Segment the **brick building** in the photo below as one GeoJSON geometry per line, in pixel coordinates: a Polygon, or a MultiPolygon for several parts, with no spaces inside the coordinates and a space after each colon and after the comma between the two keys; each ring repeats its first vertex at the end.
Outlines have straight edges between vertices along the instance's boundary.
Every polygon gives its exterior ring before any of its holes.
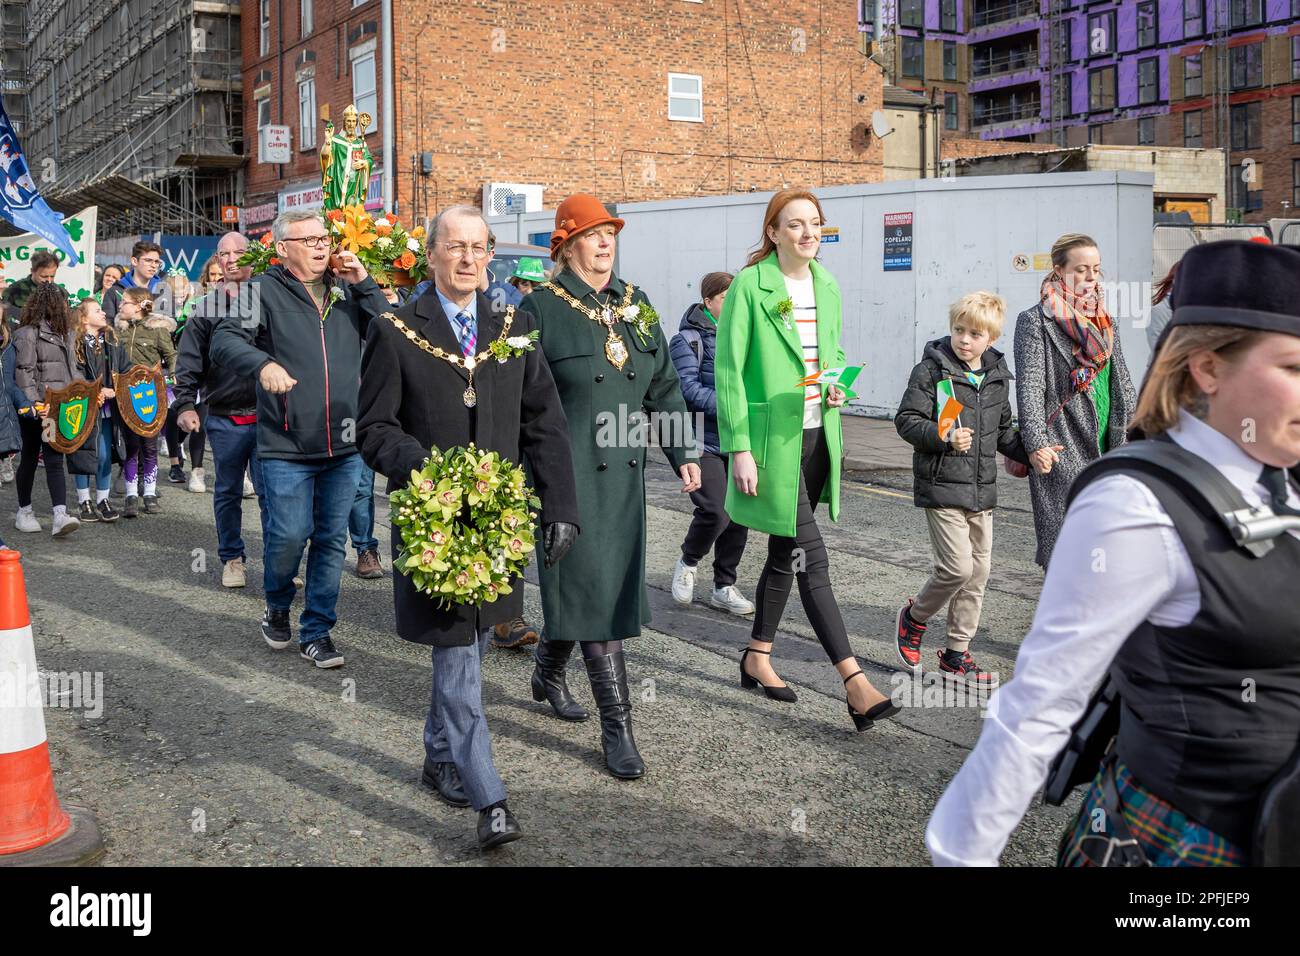
{"type": "Polygon", "coordinates": [[[400,0],[396,44],[398,112],[399,198],[414,196],[417,215],[454,201],[478,201],[487,182],[542,184],[546,208],[573,191],[588,191],[611,203],[778,188],[784,183],[833,184],[881,180],[882,150],[865,135],[872,111],[880,106],[883,86],[879,71],[856,52],[856,12],[850,3],[823,4],[809,0],[644,0],[633,12],[619,0],[556,3],[542,0],[456,4],[400,0]],[[419,156],[428,153],[431,173],[418,172],[419,156]]]}
{"type": "Polygon", "coordinates": [[[379,176],[385,160],[381,146],[381,62],[379,38],[380,0],[242,0],[242,28],[245,140],[249,145],[240,228],[253,233],[268,226],[278,211],[291,206],[319,206],[320,169],[318,155],[325,112],[341,128],[343,109],[352,102],[373,115],[366,141],[374,159],[368,207],[380,208],[379,176]],[[286,163],[262,162],[266,127],[287,126],[291,160],[286,163]]]}
{"type": "MultiPolygon", "coordinates": [[[[429,0],[394,0],[396,148],[393,170],[398,211],[422,218],[453,202],[481,202],[487,183],[540,184],[548,208],[573,191],[590,191],[609,203],[780,188],[783,183],[821,186],[883,179],[882,145],[868,134],[872,112],[882,105],[882,72],[859,54],[855,5],[787,0],[644,0],[631,22],[628,5],[614,0],[485,0],[454,4],[429,0]]],[[[380,0],[244,0],[244,72],[248,143],[258,144],[258,125],[289,125],[293,161],[279,166],[259,162],[254,144],[246,178],[247,229],[266,225],[275,209],[314,202],[321,109],[328,105],[337,124],[343,107],[364,92],[375,97],[373,134],[367,140],[378,170],[382,167],[380,80],[380,0]],[[315,140],[303,138],[304,118],[315,111],[315,140]],[[311,31],[302,28],[303,11],[311,9],[311,31]]]]}

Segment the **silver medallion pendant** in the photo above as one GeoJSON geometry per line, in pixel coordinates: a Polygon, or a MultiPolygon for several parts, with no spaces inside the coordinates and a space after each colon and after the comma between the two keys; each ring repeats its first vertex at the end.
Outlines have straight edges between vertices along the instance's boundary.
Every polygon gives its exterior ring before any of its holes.
{"type": "Polygon", "coordinates": [[[476,391],[472,385],[463,392],[463,400],[466,407],[471,408],[475,407],[477,400],[476,391]]]}

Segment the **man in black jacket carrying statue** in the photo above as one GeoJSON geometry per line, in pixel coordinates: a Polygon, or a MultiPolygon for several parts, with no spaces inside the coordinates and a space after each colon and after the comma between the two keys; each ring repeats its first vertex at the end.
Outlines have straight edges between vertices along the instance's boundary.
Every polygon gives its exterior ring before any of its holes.
{"type": "Polygon", "coordinates": [[[271,230],[280,264],[253,278],[237,312],[222,319],[213,335],[210,360],[235,374],[257,379],[257,448],[266,498],[267,525],[264,552],[264,588],[267,604],[260,630],[269,647],[282,650],[292,642],[288,611],[295,593],[294,582],[308,540],[304,609],[299,621],[300,656],[322,668],[340,667],[345,661],[330,639],[345,554],[348,516],[355,498],[361,463],[355,443],[362,344],[371,319],[390,308],[382,292],[352,252],[338,253],[339,271],[329,270],[330,239],[322,217],[316,211],[290,210],[277,217],[271,230]]]}

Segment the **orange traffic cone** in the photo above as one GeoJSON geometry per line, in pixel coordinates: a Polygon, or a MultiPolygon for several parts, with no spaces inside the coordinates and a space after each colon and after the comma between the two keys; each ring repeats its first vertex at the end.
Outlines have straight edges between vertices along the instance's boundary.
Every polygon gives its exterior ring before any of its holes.
{"type": "Polygon", "coordinates": [[[76,865],[90,862],[103,854],[103,843],[92,814],[80,808],[61,808],[55,791],[40,695],[33,637],[19,552],[4,549],[0,553],[0,865],[76,865]]]}

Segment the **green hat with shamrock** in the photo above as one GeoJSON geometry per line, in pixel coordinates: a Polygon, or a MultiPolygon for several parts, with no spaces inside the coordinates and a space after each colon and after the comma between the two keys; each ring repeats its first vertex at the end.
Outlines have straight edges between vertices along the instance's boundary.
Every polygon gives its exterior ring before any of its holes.
{"type": "Polygon", "coordinates": [[[520,259],[512,278],[524,280],[536,283],[544,283],[547,279],[540,258],[524,257],[520,259]]]}

